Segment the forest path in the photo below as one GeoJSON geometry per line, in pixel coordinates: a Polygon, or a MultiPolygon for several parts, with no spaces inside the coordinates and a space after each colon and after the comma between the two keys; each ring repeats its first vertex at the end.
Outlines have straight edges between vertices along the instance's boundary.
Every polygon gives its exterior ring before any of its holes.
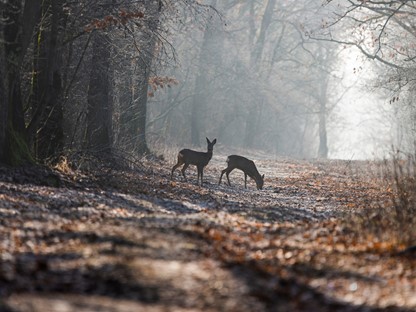
{"type": "Polygon", "coordinates": [[[371,181],[369,172],[377,170],[371,163],[339,161],[313,162],[262,157],[255,160],[260,173],[266,176],[264,190],[256,190],[254,181],[248,180],[248,188],[244,189],[243,174],[236,169],[231,175],[232,187],[217,184],[221,169],[225,168],[226,155],[215,155],[205,171],[205,186],[196,186],[196,169],[187,169],[188,182],[184,182],[177,171],[172,182],[169,175],[172,164],[167,161],[144,161],[141,171],[99,170],[92,176],[74,176],[75,180],[60,188],[13,183],[10,172],[0,174],[0,235],[1,239],[0,294],[5,299],[0,302],[0,310],[9,311],[371,311],[414,311],[416,307],[415,259],[398,259],[385,248],[357,241],[345,224],[345,212],[368,204],[368,194],[381,192],[371,181]]]}

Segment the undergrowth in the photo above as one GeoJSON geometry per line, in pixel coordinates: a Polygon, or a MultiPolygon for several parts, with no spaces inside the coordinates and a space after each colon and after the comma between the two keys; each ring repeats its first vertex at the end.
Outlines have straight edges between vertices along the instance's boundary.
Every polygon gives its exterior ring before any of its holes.
{"type": "Polygon", "coordinates": [[[368,207],[364,207],[357,213],[355,212],[348,221],[352,227],[356,235],[362,238],[370,240],[374,246],[384,246],[384,248],[397,250],[416,245],[416,161],[415,156],[407,157],[404,159],[396,154],[392,159],[384,161],[382,176],[377,180],[385,194],[380,194],[381,196],[372,199],[372,205],[368,207]]]}

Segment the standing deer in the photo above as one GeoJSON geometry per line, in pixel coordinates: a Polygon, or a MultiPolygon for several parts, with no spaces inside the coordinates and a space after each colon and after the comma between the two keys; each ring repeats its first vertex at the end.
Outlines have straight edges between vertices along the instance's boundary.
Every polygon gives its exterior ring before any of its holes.
{"type": "Polygon", "coordinates": [[[199,177],[201,177],[201,187],[203,182],[203,169],[209,162],[212,157],[213,151],[213,147],[216,143],[216,138],[212,142],[206,137],[207,143],[207,152],[199,152],[188,149],[184,149],[179,152],[177,158],[177,164],[173,166],[171,173],[171,179],[173,179],[173,174],[176,169],[183,164],[185,164],[181,170],[183,176],[186,182],[185,171],[189,165],[194,165],[197,167],[198,175],[197,185],[199,185],[199,177]]]}
{"type": "Polygon", "coordinates": [[[231,186],[229,178],[231,171],[235,169],[239,169],[244,172],[245,180],[245,188],[247,188],[246,184],[247,182],[247,176],[248,176],[255,180],[258,191],[262,189],[264,182],[264,175],[260,175],[253,161],[246,158],[242,156],[236,155],[230,155],[227,159],[227,165],[228,165],[226,169],[222,170],[221,175],[219,181],[219,185],[221,184],[221,180],[224,173],[225,173],[228,181],[229,186],[231,186]]]}

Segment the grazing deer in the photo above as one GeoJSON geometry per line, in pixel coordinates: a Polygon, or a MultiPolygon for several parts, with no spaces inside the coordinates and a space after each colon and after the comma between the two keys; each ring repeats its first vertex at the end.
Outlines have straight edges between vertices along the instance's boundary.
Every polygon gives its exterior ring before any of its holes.
{"type": "Polygon", "coordinates": [[[242,156],[236,155],[230,155],[227,159],[227,163],[228,165],[226,169],[222,170],[221,175],[219,181],[219,185],[221,184],[221,180],[224,173],[225,173],[228,181],[229,186],[231,186],[229,178],[229,175],[233,169],[239,169],[244,172],[245,180],[245,188],[247,188],[246,184],[247,180],[247,176],[248,176],[255,180],[258,191],[262,189],[264,182],[264,175],[260,175],[253,161],[246,158],[242,156]]]}
{"type": "Polygon", "coordinates": [[[171,179],[173,179],[173,174],[176,169],[183,164],[185,164],[181,170],[183,176],[186,182],[185,171],[189,165],[196,165],[198,173],[198,178],[197,183],[199,186],[199,177],[201,177],[201,187],[203,182],[203,169],[209,162],[212,157],[213,151],[213,147],[216,143],[216,138],[212,142],[206,137],[207,143],[207,152],[199,152],[188,149],[184,149],[179,152],[177,158],[177,164],[173,166],[171,173],[171,179]]]}

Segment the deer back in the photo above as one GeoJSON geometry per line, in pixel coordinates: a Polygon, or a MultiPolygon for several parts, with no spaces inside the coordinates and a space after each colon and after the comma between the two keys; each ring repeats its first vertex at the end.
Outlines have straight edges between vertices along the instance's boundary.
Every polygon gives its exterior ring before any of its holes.
{"type": "Polygon", "coordinates": [[[200,152],[188,149],[184,149],[179,152],[179,154],[183,156],[182,157],[184,162],[188,164],[195,165],[199,165],[206,166],[212,157],[212,151],[208,152],[200,152]]]}

